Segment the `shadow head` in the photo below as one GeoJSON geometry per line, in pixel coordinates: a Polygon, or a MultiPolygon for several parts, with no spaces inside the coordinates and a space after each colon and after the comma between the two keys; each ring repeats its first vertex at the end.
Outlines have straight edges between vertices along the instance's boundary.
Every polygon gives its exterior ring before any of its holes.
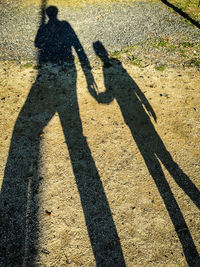
{"type": "Polygon", "coordinates": [[[108,56],[108,52],[107,51],[103,45],[100,41],[97,41],[93,43],[93,47],[96,54],[100,59],[104,62],[109,60],[108,56]]]}
{"type": "Polygon", "coordinates": [[[50,20],[55,19],[57,18],[58,12],[58,8],[55,6],[50,6],[46,9],[46,13],[50,20]]]}

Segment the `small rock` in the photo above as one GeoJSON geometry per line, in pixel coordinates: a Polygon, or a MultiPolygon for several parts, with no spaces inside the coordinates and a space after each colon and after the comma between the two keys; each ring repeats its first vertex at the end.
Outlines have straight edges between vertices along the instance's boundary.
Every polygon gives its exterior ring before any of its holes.
{"type": "Polygon", "coordinates": [[[51,211],[45,210],[45,215],[47,216],[51,216],[51,211]]]}
{"type": "Polygon", "coordinates": [[[45,249],[41,249],[41,252],[45,254],[50,254],[50,252],[49,251],[45,249]]]}

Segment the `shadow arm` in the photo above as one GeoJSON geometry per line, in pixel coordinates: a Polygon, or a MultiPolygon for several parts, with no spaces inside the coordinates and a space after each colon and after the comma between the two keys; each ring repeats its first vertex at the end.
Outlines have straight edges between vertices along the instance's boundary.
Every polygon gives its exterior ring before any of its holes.
{"type": "Polygon", "coordinates": [[[40,28],[39,28],[36,36],[35,39],[34,43],[35,47],[41,49],[43,45],[44,42],[42,36],[43,36],[42,32],[42,28],[44,27],[40,26],[40,28]]]}
{"type": "Polygon", "coordinates": [[[149,102],[142,91],[139,89],[137,85],[135,87],[136,96],[137,95],[141,102],[144,106],[148,113],[151,118],[152,116],[155,121],[156,123],[157,119],[156,115],[155,113],[149,102]]]}
{"type": "Polygon", "coordinates": [[[72,44],[78,56],[79,60],[81,64],[82,69],[86,78],[88,89],[91,95],[96,99],[97,97],[98,88],[91,71],[91,66],[87,56],[78,38],[72,28],[71,29],[71,36],[73,36],[73,44],[72,44]]]}

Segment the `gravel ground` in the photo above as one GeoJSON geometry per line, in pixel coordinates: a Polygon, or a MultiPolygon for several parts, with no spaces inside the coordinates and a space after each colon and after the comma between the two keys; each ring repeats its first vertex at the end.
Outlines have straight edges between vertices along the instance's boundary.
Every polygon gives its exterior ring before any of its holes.
{"type": "MultiPolygon", "coordinates": [[[[98,40],[102,41],[105,47],[110,51],[120,50],[125,47],[129,47],[138,44],[143,44],[143,48],[148,54],[152,52],[148,44],[154,40],[158,40],[159,38],[168,39],[174,43],[188,41],[195,43],[200,43],[200,37],[199,30],[186,22],[183,22],[182,18],[176,14],[171,12],[163,3],[154,3],[136,2],[131,4],[120,4],[90,5],[84,8],[78,9],[74,9],[63,6],[59,7],[59,19],[64,20],[69,22],[75,31],[88,56],[95,56],[92,47],[92,43],[98,40]]],[[[0,12],[0,60],[8,59],[11,60],[32,60],[36,59],[36,50],[34,46],[34,41],[39,25],[39,20],[40,8],[35,6],[28,6],[24,8],[16,4],[2,5],[0,12]]]]}

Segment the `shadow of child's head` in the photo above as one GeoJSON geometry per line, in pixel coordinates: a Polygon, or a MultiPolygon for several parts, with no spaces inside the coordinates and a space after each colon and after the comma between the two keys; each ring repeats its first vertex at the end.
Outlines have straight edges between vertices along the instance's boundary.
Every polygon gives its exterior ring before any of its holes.
{"type": "Polygon", "coordinates": [[[109,57],[108,59],[108,53],[104,46],[103,45],[100,41],[97,41],[93,43],[93,47],[96,54],[103,62],[108,61],[109,57]]]}

